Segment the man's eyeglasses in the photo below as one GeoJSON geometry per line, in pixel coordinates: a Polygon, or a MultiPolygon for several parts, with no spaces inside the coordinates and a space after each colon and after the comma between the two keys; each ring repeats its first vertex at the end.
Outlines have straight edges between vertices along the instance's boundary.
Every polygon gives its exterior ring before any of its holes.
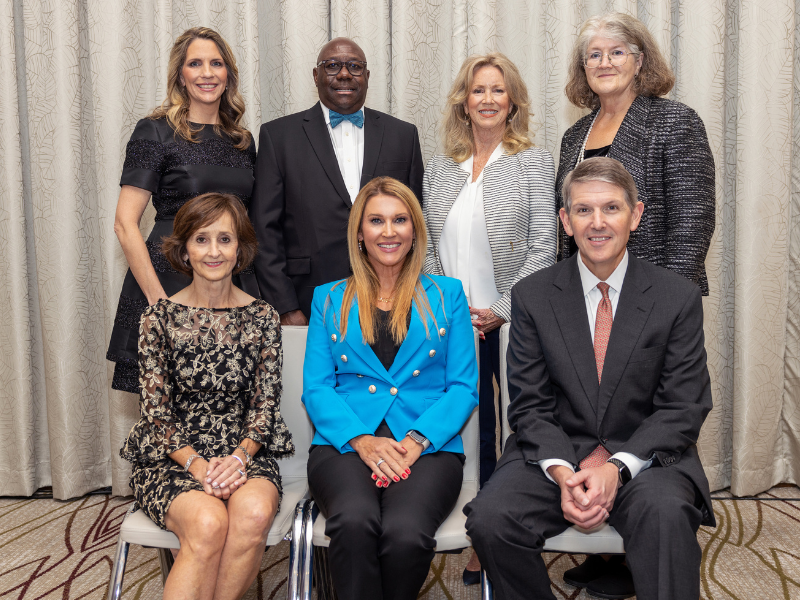
{"type": "Polygon", "coordinates": [[[367,65],[367,62],[357,61],[346,61],[346,62],[334,60],[324,60],[317,63],[317,67],[323,67],[327,75],[332,76],[336,76],[341,71],[342,67],[346,67],[348,72],[355,77],[362,75],[367,65]]]}
{"type": "Polygon", "coordinates": [[[618,67],[624,65],[629,54],[637,55],[640,53],[628,52],[618,49],[605,54],[598,51],[592,52],[585,56],[583,61],[586,68],[596,68],[601,65],[604,56],[608,56],[609,61],[612,66],[618,67]]]}

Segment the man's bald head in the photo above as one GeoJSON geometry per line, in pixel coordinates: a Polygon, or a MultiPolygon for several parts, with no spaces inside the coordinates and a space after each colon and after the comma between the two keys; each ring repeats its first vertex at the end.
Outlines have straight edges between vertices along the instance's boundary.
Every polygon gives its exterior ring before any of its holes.
{"type": "Polygon", "coordinates": [[[343,37],[339,37],[333,39],[324,45],[320,51],[317,58],[317,63],[337,57],[335,56],[328,56],[332,53],[337,54],[345,53],[360,61],[366,62],[366,58],[364,53],[360,46],[351,39],[343,37]]]}

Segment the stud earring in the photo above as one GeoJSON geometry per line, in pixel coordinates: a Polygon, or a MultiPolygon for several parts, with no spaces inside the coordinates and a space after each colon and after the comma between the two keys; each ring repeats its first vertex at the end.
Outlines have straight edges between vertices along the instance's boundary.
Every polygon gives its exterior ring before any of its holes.
{"type": "Polygon", "coordinates": [[[359,240],[358,243],[359,251],[363,253],[363,249],[361,240],[359,240]]]}

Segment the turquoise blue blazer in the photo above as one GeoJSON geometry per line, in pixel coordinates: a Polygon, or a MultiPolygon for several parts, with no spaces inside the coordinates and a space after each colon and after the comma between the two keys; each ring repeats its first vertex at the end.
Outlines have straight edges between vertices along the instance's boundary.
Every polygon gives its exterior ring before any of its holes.
{"type": "Polygon", "coordinates": [[[345,284],[343,280],[316,287],[313,297],[303,372],[303,402],[316,430],[313,445],[334,445],[341,453],[354,451],[348,442],[360,434],[373,434],[384,419],[397,440],[402,440],[410,429],[418,430],[431,442],[424,454],[440,450],[463,453],[463,444],[458,433],[477,405],[477,369],[472,325],[466,299],[460,281],[442,276],[422,275],[421,279],[436,321],[435,326],[429,315],[420,315],[413,304],[409,330],[388,373],[370,346],[363,341],[356,298],[353,302],[348,318],[348,328],[344,340],[338,327],[345,284]],[[423,318],[428,322],[429,335],[426,334],[423,318]]]}

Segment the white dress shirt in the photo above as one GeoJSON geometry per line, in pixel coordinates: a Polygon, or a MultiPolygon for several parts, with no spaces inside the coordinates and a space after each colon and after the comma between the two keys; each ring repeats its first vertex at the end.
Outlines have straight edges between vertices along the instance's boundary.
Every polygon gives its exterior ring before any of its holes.
{"type": "Polygon", "coordinates": [[[349,121],[342,121],[335,129],[330,126],[330,110],[324,104],[320,103],[324,117],[341,173],[352,203],[353,203],[360,189],[364,150],[364,129],[367,125],[365,119],[363,128],[357,127],[349,121]]]}
{"type": "Polygon", "coordinates": [[[442,228],[438,249],[443,271],[446,276],[457,278],[461,281],[470,307],[479,308],[489,308],[503,296],[496,289],[493,261],[484,211],[483,192],[483,176],[486,168],[504,153],[502,141],[495,149],[477,179],[473,183],[472,176],[474,155],[459,165],[468,174],[468,178],[450,209],[442,228]]]}
{"type": "MultiPolygon", "coordinates": [[[[592,341],[594,345],[595,323],[598,306],[602,299],[602,293],[596,285],[602,281],[594,275],[584,263],[579,252],[577,260],[584,296],[592,341]]],[[[628,264],[628,253],[626,249],[624,257],[612,274],[605,281],[609,286],[609,297],[612,307],[612,319],[616,314],[617,306],[628,264]]],[[[624,463],[630,471],[632,478],[637,476],[643,470],[652,466],[652,460],[643,460],[632,454],[625,452],[617,452],[611,457],[618,459],[624,463]]],[[[561,465],[569,468],[574,472],[576,467],[563,459],[546,459],[538,462],[548,479],[554,481],[547,470],[550,466],[561,465]]]]}

